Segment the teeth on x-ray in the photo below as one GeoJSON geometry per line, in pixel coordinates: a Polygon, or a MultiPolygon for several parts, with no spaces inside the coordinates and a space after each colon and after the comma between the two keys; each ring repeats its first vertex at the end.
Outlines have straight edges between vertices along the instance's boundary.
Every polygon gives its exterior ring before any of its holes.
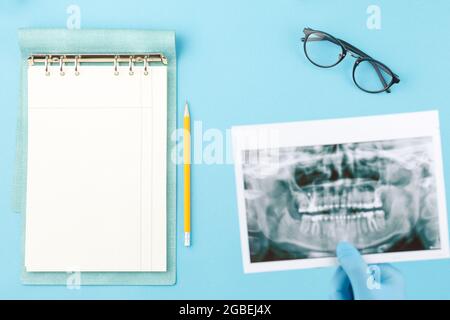
{"type": "Polygon", "coordinates": [[[352,242],[364,253],[372,253],[432,249],[440,248],[435,179],[433,166],[431,137],[316,146],[244,151],[244,176],[246,199],[247,220],[252,261],[261,261],[329,256],[333,256],[336,245],[341,239],[352,242]],[[268,163],[259,159],[271,159],[268,163]]]}

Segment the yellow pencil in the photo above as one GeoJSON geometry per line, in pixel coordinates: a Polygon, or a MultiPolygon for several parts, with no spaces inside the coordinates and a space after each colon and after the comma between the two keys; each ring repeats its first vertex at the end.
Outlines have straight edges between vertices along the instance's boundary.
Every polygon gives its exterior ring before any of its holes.
{"type": "Polygon", "coordinates": [[[190,116],[187,102],[186,101],[184,111],[184,135],[183,139],[184,143],[183,153],[184,157],[184,246],[190,246],[191,221],[190,212],[190,196],[191,198],[190,189],[190,176],[191,154],[191,143],[190,120],[190,116]]]}

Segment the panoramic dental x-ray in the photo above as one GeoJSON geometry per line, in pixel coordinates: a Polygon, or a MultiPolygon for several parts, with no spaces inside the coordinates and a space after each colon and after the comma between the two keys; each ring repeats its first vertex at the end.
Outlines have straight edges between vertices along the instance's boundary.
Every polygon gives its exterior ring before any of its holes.
{"type": "Polygon", "coordinates": [[[342,240],[351,241],[363,254],[438,249],[440,245],[435,175],[433,161],[432,136],[369,142],[350,143],[242,151],[245,204],[250,255],[251,262],[286,260],[334,256],[337,243],[342,240]],[[278,159],[276,170],[257,160],[275,155],[278,159]]]}

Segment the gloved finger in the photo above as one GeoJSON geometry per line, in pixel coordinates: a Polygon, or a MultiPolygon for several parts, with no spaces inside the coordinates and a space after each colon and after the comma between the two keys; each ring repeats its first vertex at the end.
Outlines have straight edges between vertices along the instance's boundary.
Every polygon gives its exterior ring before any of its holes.
{"type": "Polygon", "coordinates": [[[339,266],[335,272],[331,281],[332,291],[330,295],[331,300],[353,300],[353,295],[349,279],[343,269],[339,266]]]}
{"type": "Polygon", "coordinates": [[[365,291],[367,290],[367,280],[368,276],[367,272],[368,268],[361,255],[356,248],[352,245],[346,242],[340,242],[337,247],[336,252],[339,263],[349,278],[355,297],[360,290],[365,291]]]}

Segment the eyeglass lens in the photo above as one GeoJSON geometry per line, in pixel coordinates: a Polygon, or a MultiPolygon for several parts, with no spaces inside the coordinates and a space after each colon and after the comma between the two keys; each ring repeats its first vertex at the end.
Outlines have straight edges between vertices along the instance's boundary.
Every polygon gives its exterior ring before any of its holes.
{"type": "Polygon", "coordinates": [[[305,52],[310,61],[315,64],[321,67],[329,67],[333,66],[340,61],[343,51],[341,46],[337,44],[335,39],[323,33],[319,32],[316,32],[309,35],[305,41],[305,52]]]}
{"type": "Polygon", "coordinates": [[[378,63],[372,60],[362,60],[356,67],[354,73],[354,80],[357,85],[362,89],[369,92],[380,92],[385,90],[391,83],[393,79],[393,75],[384,67],[378,63]]]}

